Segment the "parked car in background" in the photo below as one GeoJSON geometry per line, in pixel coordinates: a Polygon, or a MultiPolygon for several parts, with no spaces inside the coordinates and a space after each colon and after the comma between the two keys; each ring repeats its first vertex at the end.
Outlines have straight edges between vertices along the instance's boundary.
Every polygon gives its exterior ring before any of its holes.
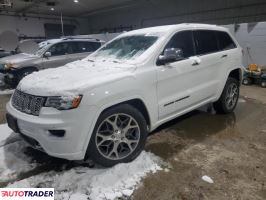
{"type": "Polygon", "coordinates": [[[13,53],[9,51],[5,51],[4,49],[0,48],[0,58],[3,58],[4,57],[13,55],[13,53]]]}
{"type": "Polygon", "coordinates": [[[216,112],[225,114],[233,112],[237,104],[239,95],[239,87],[242,80],[242,49],[226,28],[213,25],[193,24],[181,24],[136,30],[122,34],[86,58],[55,69],[44,70],[27,76],[21,81],[7,106],[7,119],[9,127],[20,134],[35,148],[46,152],[52,156],[73,160],[79,160],[89,158],[104,166],[112,166],[118,163],[133,161],[143,150],[148,133],[154,130],[164,123],[209,103],[213,103],[216,112]]]}
{"type": "Polygon", "coordinates": [[[31,54],[21,53],[16,55],[10,56],[0,59],[0,73],[5,73],[4,82],[12,87],[16,87],[20,80],[24,77],[32,73],[43,69],[52,68],[58,67],[70,62],[84,58],[99,48],[104,42],[100,40],[96,39],[83,39],[68,37],[70,38],[66,38],[56,39],[50,40],[39,43],[40,48],[35,54],[31,54]]]}

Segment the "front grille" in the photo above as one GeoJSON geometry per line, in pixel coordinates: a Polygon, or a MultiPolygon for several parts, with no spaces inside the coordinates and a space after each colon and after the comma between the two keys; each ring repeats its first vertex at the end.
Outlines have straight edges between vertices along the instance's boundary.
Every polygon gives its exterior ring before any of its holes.
{"type": "Polygon", "coordinates": [[[27,94],[22,92],[18,90],[15,90],[14,94],[13,94],[11,102],[12,102],[12,106],[16,109],[24,113],[33,115],[38,116],[42,107],[43,107],[45,101],[45,97],[36,96],[27,94]]]}

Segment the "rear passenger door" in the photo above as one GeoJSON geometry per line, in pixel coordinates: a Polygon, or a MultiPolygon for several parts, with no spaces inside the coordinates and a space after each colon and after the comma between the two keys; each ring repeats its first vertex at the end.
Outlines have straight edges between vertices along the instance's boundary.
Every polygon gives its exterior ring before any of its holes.
{"type": "Polygon", "coordinates": [[[224,75],[228,73],[232,68],[236,66],[239,67],[239,64],[242,63],[242,59],[241,61],[242,56],[242,52],[240,48],[237,48],[237,46],[231,37],[227,32],[221,31],[216,31],[216,34],[218,42],[219,49],[221,53],[221,60],[220,58],[221,63],[221,67],[217,70],[218,78],[221,81],[220,86],[221,84],[220,88],[223,88],[227,77],[224,77],[224,75]]]}
{"type": "Polygon", "coordinates": [[[161,66],[158,67],[158,76],[157,90],[159,109],[159,115],[160,119],[164,119],[170,116],[172,116],[197,107],[211,101],[215,96],[217,92],[219,80],[218,78],[217,69],[221,67],[222,63],[222,55],[219,49],[215,31],[203,30],[194,30],[192,31],[182,31],[175,34],[165,48],[177,48],[182,49],[184,55],[184,59],[161,66]]]}
{"type": "Polygon", "coordinates": [[[196,51],[196,55],[200,61],[195,67],[197,72],[195,78],[199,80],[197,80],[197,85],[193,89],[194,98],[199,102],[207,101],[210,99],[215,97],[217,93],[220,81],[219,76],[219,69],[223,67],[223,60],[224,58],[222,53],[219,49],[218,42],[216,34],[216,31],[210,30],[194,30],[193,32],[195,43],[196,51]]]}

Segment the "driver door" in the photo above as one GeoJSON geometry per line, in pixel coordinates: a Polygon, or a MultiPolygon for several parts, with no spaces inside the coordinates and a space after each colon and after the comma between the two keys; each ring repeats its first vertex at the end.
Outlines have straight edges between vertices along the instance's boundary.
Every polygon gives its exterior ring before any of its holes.
{"type": "Polygon", "coordinates": [[[199,74],[197,65],[199,61],[197,57],[195,57],[195,48],[193,36],[193,32],[189,30],[190,31],[183,31],[179,32],[174,35],[164,49],[175,48],[180,49],[183,53],[183,59],[178,61],[174,61],[157,67],[157,75],[158,79],[157,84],[157,90],[159,109],[159,116],[160,120],[164,119],[184,110],[194,104],[196,100],[193,96],[193,88],[203,81],[199,74]]]}
{"type": "Polygon", "coordinates": [[[72,60],[69,58],[69,54],[73,53],[72,52],[72,48],[70,44],[70,42],[63,42],[55,44],[46,51],[49,52],[50,52],[52,56],[48,57],[44,57],[43,60],[43,67],[44,69],[49,68],[53,68],[62,66],[66,64],[72,60]]]}

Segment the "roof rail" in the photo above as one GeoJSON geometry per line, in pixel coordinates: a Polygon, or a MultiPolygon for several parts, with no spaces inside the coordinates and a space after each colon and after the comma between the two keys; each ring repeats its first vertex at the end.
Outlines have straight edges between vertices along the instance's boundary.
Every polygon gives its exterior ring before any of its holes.
{"type": "Polygon", "coordinates": [[[78,35],[74,36],[63,36],[60,38],[64,40],[71,39],[88,39],[93,40],[100,41],[100,40],[96,38],[92,38],[87,35],[78,35]]]}

